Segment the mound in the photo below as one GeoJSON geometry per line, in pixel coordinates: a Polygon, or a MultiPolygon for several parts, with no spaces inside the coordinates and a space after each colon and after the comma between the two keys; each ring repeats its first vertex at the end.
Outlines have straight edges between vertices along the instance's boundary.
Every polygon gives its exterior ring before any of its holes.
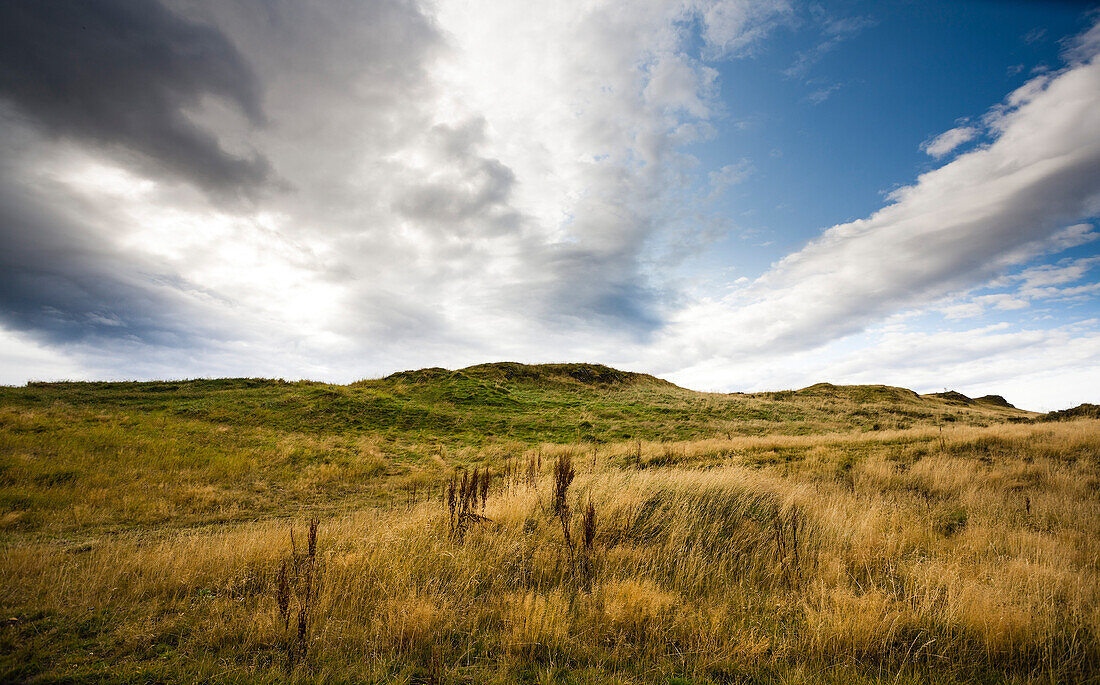
{"type": "Polygon", "coordinates": [[[495,362],[491,364],[479,364],[461,369],[461,373],[471,377],[499,383],[509,382],[514,383],[557,384],[563,383],[602,386],[629,385],[660,385],[674,387],[671,383],[655,376],[624,371],[601,364],[520,364],[516,362],[495,362]]]}
{"type": "Polygon", "coordinates": [[[408,370],[394,373],[384,378],[385,381],[401,381],[409,383],[420,384],[432,383],[444,380],[449,378],[456,372],[440,367],[430,367],[417,370],[408,370]]]}
{"type": "Polygon", "coordinates": [[[1063,421],[1084,418],[1100,418],[1100,405],[1084,403],[1075,407],[1064,410],[1052,411],[1042,416],[1039,420],[1046,421],[1063,421]]]}
{"type": "Polygon", "coordinates": [[[836,385],[829,383],[818,383],[793,392],[799,397],[834,397],[848,399],[859,403],[882,402],[901,402],[918,399],[918,395],[910,389],[884,385],[836,385]]]}
{"type": "Polygon", "coordinates": [[[973,400],[967,396],[956,391],[946,391],[939,393],[932,393],[924,396],[929,397],[933,397],[947,400],[952,402],[956,402],[966,404],[970,404],[973,400]]]}
{"type": "Polygon", "coordinates": [[[1003,396],[997,395],[987,395],[975,399],[976,402],[1007,408],[1015,408],[1015,406],[1008,402],[1003,396]]]}

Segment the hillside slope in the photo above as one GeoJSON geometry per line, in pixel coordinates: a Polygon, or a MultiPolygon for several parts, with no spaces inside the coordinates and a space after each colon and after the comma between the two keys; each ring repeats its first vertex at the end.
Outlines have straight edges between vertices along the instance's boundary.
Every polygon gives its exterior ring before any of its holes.
{"type": "Polygon", "coordinates": [[[946,422],[976,425],[1026,419],[1036,414],[994,402],[930,395],[920,396],[910,390],[885,386],[840,386],[824,383],[793,391],[721,394],[695,392],[646,374],[631,373],[596,364],[543,364],[495,363],[454,370],[432,368],[395,373],[382,379],[360,381],[346,386],[303,381],[243,379],[102,383],[32,383],[23,388],[0,388],[0,406],[70,408],[75,410],[118,411],[197,421],[227,426],[246,426],[315,434],[382,433],[386,438],[457,446],[501,441],[526,443],[641,439],[693,439],[719,435],[808,434],[842,430],[876,430],[946,422]]]}

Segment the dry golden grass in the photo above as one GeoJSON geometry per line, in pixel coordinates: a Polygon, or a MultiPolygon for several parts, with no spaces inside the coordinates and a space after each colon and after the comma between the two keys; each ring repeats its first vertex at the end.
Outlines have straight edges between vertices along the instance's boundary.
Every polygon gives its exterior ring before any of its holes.
{"type": "MultiPolygon", "coordinates": [[[[277,603],[279,568],[290,547],[287,520],[267,520],[188,532],[170,531],[91,537],[79,545],[24,540],[7,544],[0,556],[0,680],[133,680],[481,682],[809,682],[1096,682],[1100,676],[1100,420],[1050,424],[916,429],[816,436],[733,437],[727,440],[640,444],[629,442],[607,446],[543,445],[543,467],[533,488],[521,477],[493,484],[480,520],[456,537],[438,490],[413,504],[355,511],[321,521],[318,559],[319,581],[305,659],[286,674],[287,633],[277,603]],[[576,546],[584,547],[581,518],[590,500],[596,515],[589,574],[581,573],[553,508],[553,461],[568,454],[577,472],[567,494],[576,546]]],[[[301,546],[308,513],[296,525],[301,546]]]]}

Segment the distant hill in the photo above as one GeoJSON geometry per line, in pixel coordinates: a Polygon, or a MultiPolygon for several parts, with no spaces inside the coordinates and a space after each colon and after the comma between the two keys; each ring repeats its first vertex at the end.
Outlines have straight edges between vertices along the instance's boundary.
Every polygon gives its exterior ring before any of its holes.
{"type": "Polygon", "coordinates": [[[457,377],[463,377],[500,383],[575,384],[594,386],[637,385],[658,385],[676,387],[671,383],[648,374],[623,371],[599,364],[567,363],[529,365],[513,362],[499,362],[476,365],[453,371],[437,367],[395,373],[382,379],[388,381],[402,381],[416,383],[446,382],[457,377]]]}
{"type": "Polygon", "coordinates": [[[881,385],[854,385],[840,386],[829,383],[818,383],[793,392],[799,397],[831,397],[844,398],[859,402],[889,402],[910,403],[914,401],[919,401],[919,395],[913,391],[904,388],[881,385]]]}
{"type": "Polygon", "coordinates": [[[997,395],[987,395],[977,398],[971,398],[957,391],[946,391],[938,393],[932,393],[924,396],[942,399],[955,404],[966,405],[982,404],[1011,409],[1016,409],[1003,396],[997,395]]]}
{"type": "Polygon", "coordinates": [[[820,383],[797,390],[750,393],[704,393],[686,389],[651,375],[625,371],[598,364],[523,364],[503,361],[453,370],[436,367],[398,372],[382,378],[342,385],[262,379],[231,379],[106,383],[34,383],[22,388],[0,388],[0,407],[65,407],[91,415],[119,413],[203,422],[227,428],[236,426],[296,433],[343,435],[371,434],[415,452],[432,443],[450,446],[550,442],[645,440],[681,440],[733,435],[804,434],[856,430],[883,430],[949,422],[978,425],[1029,420],[1038,414],[1017,409],[995,395],[974,400],[955,392],[921,396],[908,389],[879,385],[839,385],[820,383]]]}
{"type": "Polygon", "coordinates": [[[971,398],[963,394],[956,391],[946,391],[939,393],[932,393],[925,396],[930,397],[934,397],[954,402],[964,403],[968,403],[972,402],[971,398]]]}
{"type": "Polygon", "coordinates": [[[1053,411],[1042,416],[1039,420],[1048,421],[1060,421],[1077,419],[1082,418],[1091,418],[1095,419],[1100,418],[1100,405],[1084,403],[1075,407],[1063,410],[1053,411]]]}
{"type": "Polygon", "coordinates": [[[1001,407],[1010,408],[1016,408],[1011,404],[1002,396],[998,395],[986,395],[975,399],[975,401],[1001,407]]]}

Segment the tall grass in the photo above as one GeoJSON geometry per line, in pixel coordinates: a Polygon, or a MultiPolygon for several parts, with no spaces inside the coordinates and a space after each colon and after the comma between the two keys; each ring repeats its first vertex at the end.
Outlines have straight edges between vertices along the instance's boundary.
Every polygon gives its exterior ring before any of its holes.
{"type": "Polygon", "coordinates": [[[739,438],[678,443],[664,466],[646,463],[665,454],[662,444],[637,444],[609,445],[602,461],[571,460],[584,446],[544,446],[555,468],[506,487],[502,478],[486,489],[455,478],[453,509],[434,500],[328,516],[305,552],[315,566],[304,641],[286,676],[287,633],[296,585],[286,558],[287,522],[263,521],[198,531],[100,536],[77,548],[45,542],[9,544],[0,556],[0,610],[9,622],[0,632],[0,679],[80,678],[302,681],[489,682],[696,682],[1096,682],[1100,670],[1100,420],[1052,424],[954,428],[917,430],[813,437],[739,438]],[[455,534],[453,525],[465,497],[476,504],[481,522],[455,534]]]}

